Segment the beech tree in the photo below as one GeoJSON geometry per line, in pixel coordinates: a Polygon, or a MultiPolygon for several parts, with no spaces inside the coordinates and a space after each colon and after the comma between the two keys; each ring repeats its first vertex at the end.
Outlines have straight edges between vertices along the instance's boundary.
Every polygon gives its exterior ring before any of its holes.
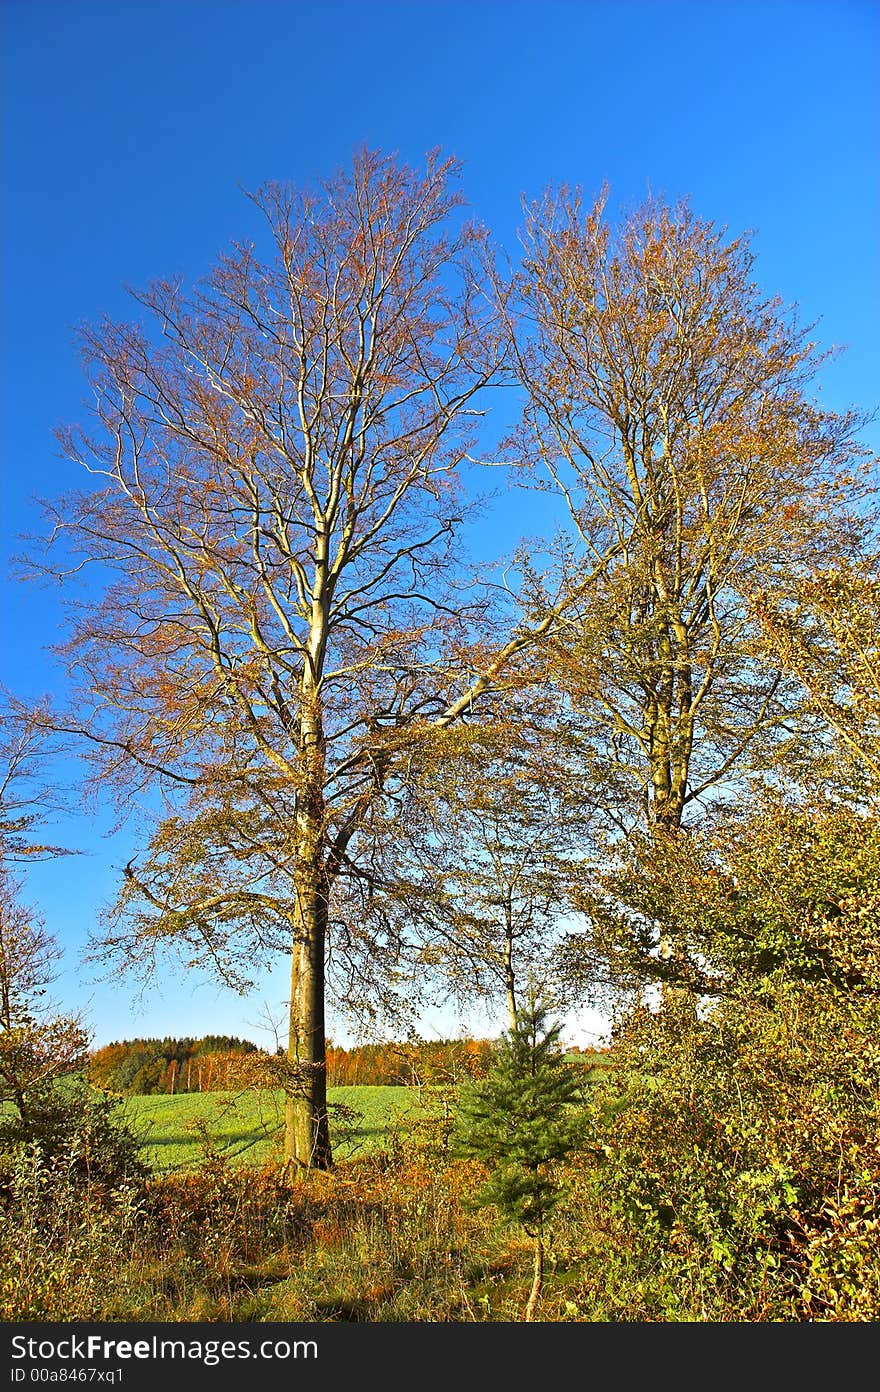
{"type": "MultiPolygon", "coordinates": [[[[283,947],[291,953],[286,1157],[292,1164],[326,1166],[333,1160],[327,1120],[324,1015],[329,936],[335,962],[364,948],[360,923],[346,912],[361,857],[413,742],[464,717],[532,637],[523,628],[492,650],[474,645],[472,618],[451,584],[453,545],[461,513],[455,471],[472,442],[474,397],[500,370],[507,338],[482,280],[486,237],[460,219],[455,164],[430,155],[423,173],[367,151],[346,171],[311,192],[270,184],[253,197],[269,228],[272,255],[261,260],[254,245],[237,245],[193,291],[161,281],[134,297],[151,327],[106,322],[82,331],[82,350],[94,402],[95,427],[63,432],[64,449],[93,485],[50,508],[54,543],[67,549],[69,573],[96,572],[64,650],[78,694],[64,725],[87,738],[101,795],[114,790],[124,806],[146,790],[165,803],[149,844],[131,863],[105,942],[128,960],[148,961],[169,940],[243,987],[259,953],[283,947]]],[[[368,942],[373,977],[393,968],[397,944],[368,942]]]]}
{"type": "MultiPolygon", "coordinates": [[[[817,727],[806,710],[795,720],[802,690],[763,644],[751,598],[790,593],[797,578],[849,553],[861,532],[860,499],[868,481],[859,477],[858,416],[825,411],[810,392],[822,358],[791,312],[757,288],[748,237],[731,237],[681,204],[652,200],[612,227],[604,194],[588,209],[577,192],[550,192],[529,210],[521,274],[518,371],[529,398],[515,445],[519,465],[564,502],[572,525],[560,542],[563,586],[599,557],[611,558],[582,602],[573,604],[547,644],[548,664],[577,707],[609,815],[617,827],[680,825],[687,809],[750,769],[764,767],[783,747],[817,727]]],[[[535,580],[532,600],[543,603],[542,584],[535,580]]]]}
{"type": "Polygon", "coordinates": [[[880,556],[870,553],[799,578],[788,595],[757,594],[753,604],[769,651],[778,664],[797,679],[813,709],[833,734],[835,762],[842,762],[851,793],[853,777],[864,795],[876,797],[880,782],[880,556]]]}
{"type": "Polygon", "coordinates": [[[77,1018],[54,1011],[43,999],[54,976],[54,967],[61,954],[36,913],[23,902],[21,882],[4,870],[0,870],[0,1103],[12,1103],[20,1124],[26,1127],[55,1080],[71,1072],[84,1061],[88,1036],[77,1018]]]}
{"type": "Polygon", "coordinates": [[[44,1147],[65,1117],[70,1118],[76,1106],[58,1095],[55,1082],[74,1073],[84,1061],[89,1036],[78,1016],[61,1012],[48,995],[62,954],[54,937],[47,930],[38,912],[26,902],[24,879],[18,867],[74,853],[46,840],[47,827],[61,795],[47,775],[47,764],[57,750],[57,740],[43,727],[48,710],[41,704],[31,708],[4,691],[0,708],[0,1109],[6,1104],[0,1135],[0,1141],[39,1140],[44,1147]]]}
{"type": "Polygon", "coordinates": [[[447,965],[458,995],[471,1002],[476,994],[503,997],[510,1029],[515,1029],[520,992],[528,985],[547,991],[564,894],[565,853],[572,843],[563,790],[536,787],[525,764],[513,754],[505,760],[484,763],[481,787],[471,786],[472,797],[450,799],[443,805],[450,818],[445,828],[428,846],[439,854],[434,876],[425,877],[436,894],[434,906],[445,932],[434,932],[427,950],[447,965]]]}
{"type": "Polygon", "coordinates": [[[398,912],[409,920],[414,976],[436,976],[438,992],[468,1006],[478,997],[506,1005],[509,1028],[514,1029],[523,991],[533,990],[547,997],[554,992],[554,962],[591,823],[592,805],[584,796],[583,771],[567,742],[561,710],[538,690],[505,694],[506,720],[495,719],[462,728],[453,749],[447,738],[432,761],[430,747],[421,751],[420,766],[410,785],[414,794],[395,839],[382,839],[393,861],[370,882],[375,902],[386,892],[385,912],[398,912]]]}
{"type": "Polygon", "coordinates": [[[47,727],[48,707],[45,702],[29,707],[6,691],[0,694],[0,863],[5,874],[10,875],[12,866],[43,861],[76,853],[69,849],[44,840],[48,822],[61,805],[64,794],[57,782],[46,776],[46,766],[59,751],[58,741],[47,727]]]}

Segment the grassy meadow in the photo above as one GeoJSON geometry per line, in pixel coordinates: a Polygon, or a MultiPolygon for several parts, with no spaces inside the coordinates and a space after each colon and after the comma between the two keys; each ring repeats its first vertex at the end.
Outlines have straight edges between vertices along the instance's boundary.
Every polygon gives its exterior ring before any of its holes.
{"type": "MultiPolygon", "coordinates": [[[[267,1089],[238,1092],[213,1092],[133,1096],[125,1102],[125,1116],[143,1143],[143,1157],[151,1172],[158,1174],[193,1170],[208,1158],[217,1157],[231,1165],[259,1165],[279,1157],[284,1116],[284,1093],[267,1089]]],[[[437,1113],[427,1089],[417,1092],[408,1088],[391,1086],[349,1086],[329,1089],[328,1097],[337,1159],[351,1159],[385,1146],[392,1134],[437,1113]]]]}
{"type": "MultiPolygon", "coordinates": [[[[142,1142],[142,1156],[150,1171],[157,1175],[193,1170],[211,1157],[230,1165],[259,1165],[279,1159],[284,1118],[284,1096],[280,1090],[249,1089],[240,1090],[130,1096],[124,1103],[124,1116],[142,1142]]],[[[328,1099],[335,1160],[343,1161],[370,1154],[438,1119],[452,1107],[452,1092],[447,1088],[357,1085],[328,1088],[328,1099]]],[[[570,1055],[594,1082],[610,1064],[606,1054],[570,1055]]]]}
{"type": "MultiPolygon", "coordinates": [[[[25,1157],[8,1175],[8,1200],[16,1215],[15,1232],[0,1233],[0,1319],[211,1321],[484,1321],[520,1319],[531,1276],[530,1241],[470,1203],[483,1176],[480,1165],[455,1159],[448,1145],[455,1089],[440,1087],[350,1086],[328,1090],[336,1165],[333,1172],[296,1172],[291,1183],[280,1167],[284,1094],[268,1091],[134,1096],[122,1103],[123,1117],[137,1134],[150,1174],[145,1185],[89,1198],[75,1180],[25,1157]]],[[[560,1250],[554,1253],[540,1318],[582,1318],[573,1279],[582,1266],[560,1250]]]]}
{"type": "MultiPolygon", "coordinates": [[[[509,1322],[523,1319],[533,1271],[532,1240],[523,1229],[477,1201],[488,1170],[450,1144],[455,1088],[360,1086],[330,1089],[335,1167],[330,1171],[284,1170],[280,1162],[283,1094],[267,1091],[135,1096],[120,1104],[121,1118],[132,1128],[150,1173],[110,1185],[89,1179],[87,1143],[49,1160],[30,1147],[0,1159],[0,1321],[419,1322],[509,1322]]],[[[658,1063],[646,1072],[638,1040],[629,1066],[627,1103],[618,1093],[619,1062],[604,1056],[588,1065],[579,1148],[552,1171],[560,1196],[545,1228],[544,1284],[535,1318],[550,1322],[872,1319],[880,1305],[880,1266],[876,1251],[877,1204],[874,1171],[808,1229],[798,1208],[801,1252],[783,1221],[799,1197],[786,1170],[781,1200],[763,1193],[778,1174],[749,1171],[740,1228],[753,1224],[755,1259],[744,1243],[732,1253],[730,1213],[715,1221],[708,1202],[742,1197],[721,1169],[716,1150],[727,1145],[725,1127],[707,1129],[707,1110],[690,1090],[715,1083],[702,1065],[680,1084],[658,1063]]],[[[713,1094],[717,1111],[726,1095],[722,1080],[713,1094]]]]}

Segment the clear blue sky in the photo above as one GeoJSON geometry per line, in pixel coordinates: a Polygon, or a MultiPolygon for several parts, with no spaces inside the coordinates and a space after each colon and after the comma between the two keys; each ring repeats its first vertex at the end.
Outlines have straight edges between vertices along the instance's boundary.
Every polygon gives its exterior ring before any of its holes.
{"type": "MultiPolygon", "coordinates": [[[[71,339],[78,321],[129,312],[122,286],[166,274],[199,275],[231,238],[251,234],[254,213],[240,191],[270,178],[304,182],[330,174],[362,143],[417,161],[436,144],[464,160],[464,190],[476,213],[515,254],[521,195],[535,196],[547,182],[581,183],[588,194],[609,182],[612,209],[654,193],[691,196],[695,211],[736,231],[753,228],[758,280],[819,322],[819,340],[848,350],[822,373],[823,399],[832,407],[877,405],[880,286],[880,7],[875,0],[720,0],[686,3],[675,0],[446,0],[325,0],[4,0],[2,7],[2,566],[2,681],[25,697],[59,689],[60,675],[44,649],[63,633],[57,595],[11,584],[7,571],[21,534],[36,525],[33,495],[54,496],[72,481],[56,452],[52,428],[79,415],[83,386],[71,339]]],[[[263,1002],[274,1008],[284,999],[286,967],[246,1002],[176,974],[138,1006],[129,988],[95,983],[78,961],[82,945],[127,856],[125,837],[108,837],[108,815],[80,816],[73,808],[64,834],[90,854],[35,870],[29,885],[66,952],[59,992],[67,1006],[83,1003],[97,1043],[132,1034],[231,1032],[257,1037],[263,1002]]],[[[485,539],[498,550],[511,549],[516,518],[508,506],[505,535],[485,539]]]]}

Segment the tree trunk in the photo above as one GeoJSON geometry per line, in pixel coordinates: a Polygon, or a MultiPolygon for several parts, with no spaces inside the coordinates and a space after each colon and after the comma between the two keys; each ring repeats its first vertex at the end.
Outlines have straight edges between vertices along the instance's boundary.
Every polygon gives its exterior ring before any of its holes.
{"type": "Polygon", "coordinates": [[[543,1238],[540,1228],[535,1237],[533,1273],[533,1278],[524,1317],[525,1322],[532,1322],[540,1296],[543,1282],[543,1238]]]}
{"type": "MultiPolygon", "coordinates": [[[[673,615],[665,620],[659,636],[657,659],[660,673],[654,689],[650,723],[650,768],[653,793],[653,819],[656,827],[666,830],[675,830],[681,825],[686,795],[693,735],[692,682],[689,654],[689,637],[686,626],[673,615]]],[[[666,608],[667,598],[662,580],[658,585],[658,599],[666,608]]]]}
{"type": "Polygon", "coordinates": [[[666,832],[678,830],[681,826],[684,807],[684,789],[668,781],[661,787],[656,778],[654,782],[653,821],[655,828],[666,832]]]}
{"type": "Polygon", "coordinates": [[[288,1059],[290,1067],[285,1114],[285,1161],[288,1166],[328,1169],[333,1165],[327,1106],[326,1049],[324,999],[324,974],[327,906],[325,894],[318,885],[317,892],[301,896],[296,925],[296,939],[292,953],[288,1059]]]}
{"type": "Polygon", "coordinates": [[[330,883],[324,856],[324,815],[325,753],[319,694],[310,680],[303,685],[300,732],[303,784],[297,798],[294,940],[292,953],[285,1142],[286,1166],[327,1169],[333,1165],[327,1108],[325,1012],[325,959],[330,883]]]}
{"type": "Polygon", "coordinates": [[[29,1110],[26,1100],[24,1091],[17,1082],[14,1082],[12,1090],[13,1095],[12,1100],[18,1112],[20,1120],[25,1124],[29,1119],[29,1110]]]}

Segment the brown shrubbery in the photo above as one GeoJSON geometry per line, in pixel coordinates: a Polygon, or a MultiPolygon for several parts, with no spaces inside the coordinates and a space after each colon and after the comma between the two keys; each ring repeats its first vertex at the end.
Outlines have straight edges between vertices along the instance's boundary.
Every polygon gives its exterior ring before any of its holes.
{"type": "Polygon", "coordinates": [[[23,1160],[10,1180],[8,1212],[15,1215],[0,1234],[0,1319],[272,1320],[276,1319],[457,1320],[474,1318],[475,1287],[504,1266],[491,1225],[464,1205],[478,1178],[473,1165],[437,1161],[437,1155],[399,1150],[339,1167],[333,1174],[314,1172],[286,1185],[277,1165],[233,1169],[212,1158],[194,1173],[157,1177],[138,1190],[122,1189],[99,1196],[81,1192],[56,1172],[50,1177],[35,1156],[23,1160]]]}

